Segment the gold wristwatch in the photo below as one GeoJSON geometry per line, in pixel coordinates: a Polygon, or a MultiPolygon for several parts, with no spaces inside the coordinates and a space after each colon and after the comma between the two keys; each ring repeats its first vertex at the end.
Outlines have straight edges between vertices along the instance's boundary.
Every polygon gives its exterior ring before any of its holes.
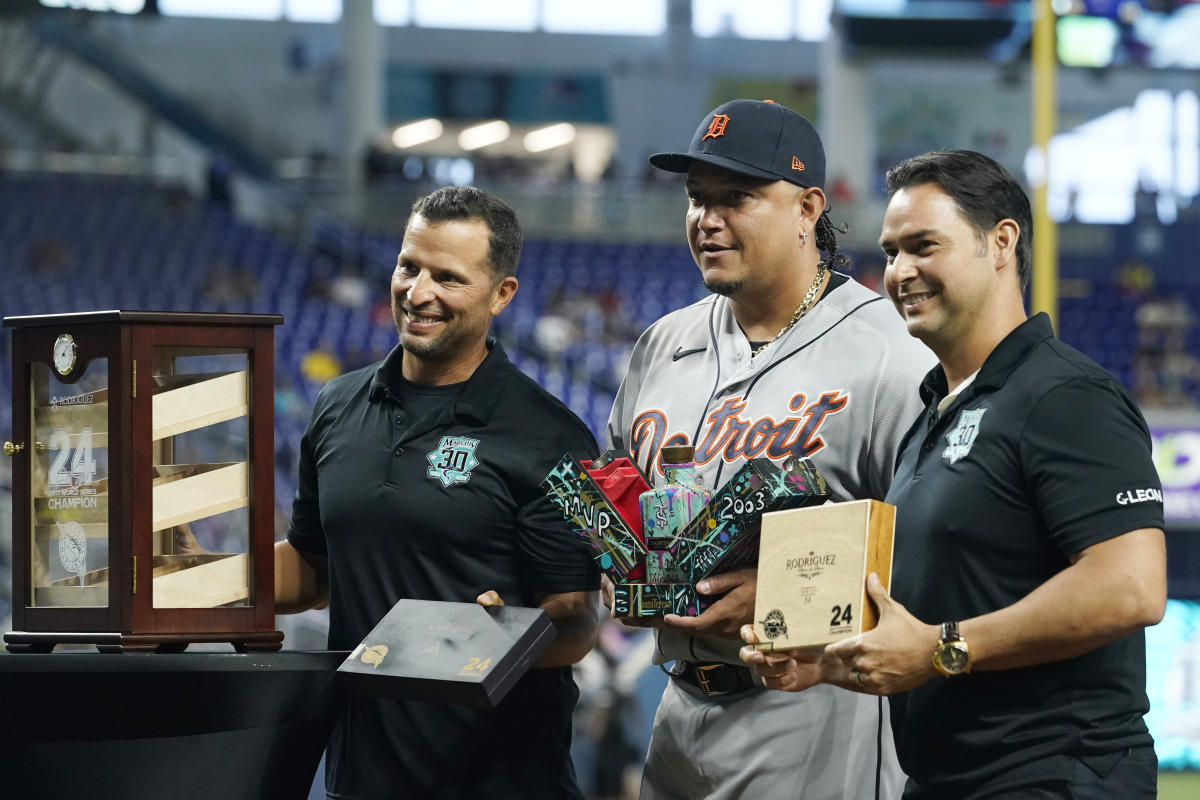
{"type": "Polygon", "coordinates": [[[959,634],[957,622],[944,622],[941,626],[941,636],[932,656],[932,666],[942,674],[951,677],[965,674],[970,671],[971,665],[968,644],[959,634]]]}

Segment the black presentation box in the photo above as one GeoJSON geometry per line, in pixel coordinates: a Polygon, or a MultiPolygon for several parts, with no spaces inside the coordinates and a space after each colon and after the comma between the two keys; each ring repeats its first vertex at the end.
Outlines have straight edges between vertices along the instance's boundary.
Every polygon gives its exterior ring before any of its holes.
{"type": "Polygon", "coordinates": [[[494,708],[556,636],[549,616],[541,609],[512,606],[484,608],[476,603],[458,603],[407,599],[399,601],[337,670],[347,692],[356,696],[420,700],[494,708]]]}

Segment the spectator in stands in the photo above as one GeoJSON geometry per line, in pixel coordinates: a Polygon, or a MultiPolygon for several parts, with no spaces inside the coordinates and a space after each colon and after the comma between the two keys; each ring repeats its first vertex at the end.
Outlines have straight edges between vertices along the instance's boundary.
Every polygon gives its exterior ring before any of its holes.
{"type": "Polygon", "coordinates": [[[192,194],[187,187],[179,183],[172,183],[163,188],[162,201],[162,209],[170,216],[180,217],[190,214],[193,208],[194,199],[192,194]]]}
{"type": "Polygon", "coordinates": [[[330,274],[333,270],[333,265],[326,256],[317,256],[314,260],[312,273],[305,286],[304,290],[306,299],[322,301],[327,301],[331,299],[331,283],[330,274]]]}
{"type": "Polygon", "coordinates": [[[831,200],[831,205],[837,205],[844,213],[845,206],[854,204],[857,199],[857,194],[852,183],[848,179],[843,176],[837,176],[832,182],[830,190],[831,200]]]}
{"type": "Polygon", "coordinates": [[[70,252],[64,243],[56,237],[47,236],[38,240],[31,249],[31,265],[34,271],[41,275],[51,275],[61,273],[69,270],[73,260],[70,252]]]}
{"type": "Polygon", "coordinates": [[[1133,357],[1134,383],[1134,396],[1143,408],[1194,408],[1200,405],[1200,361],[1187,350],[1188,335],[1196,325],[1196,315],[1182,295],[1153,296],[1140,306],[1134,314],[1138,329],[1138,345],[1133,357]]]}
{"type": "Polygon", "coordinates": [[[555,288],[542,313],[535,322],[534,335],[535,341],[548,363],[561,368],[564,352],[581,338],[581,333],[573,300],[577,293],[567,291],[565,286],[560,285],[555,288]]]}
{"type": "MultiPolygon", "coordinates": [[[[274,396],[274,408],[277,425],[283,424],[283,430],[292,430],[296,422],[301,424],[308,410],[293,381],[288,375],[281,375],[277,379],[277,384],[274,396]]],[[[275,464],[277,473],[286,478],[295,476],[298,456],[297,444],[288,437],[276,436],[275,464]]]]}
{"type": "Polygon", "coordinates": [[[274,400],[275,417],[281,419],[293,419],[302,416],[306,413],[305,404],[290,377],[286,375],[282,375],[277,379],[274,400]]]}
{"type": "Polygon", "coordinates": [[[855,276],[857,280],[868,288],[882,295],[886,294],[883,284],[884,263],[874,255],[868,255],[856,260],[855,276]]]}
{"type": "Polygon", "coordinates": [[[1130,257],[1121,262],[1114,276],[1114,282],[1118,291],[1122,297],[1132,300],[1140,300],[1149,295],[1155,289],[1155,273],[1144,261],[1135,257],[1130,257]]]}
{"type": "Polygon", "coordinates": [[[1187,332],[1195,325],[1196,318],[1187,302],[1180,295],[1160,296],[1148,298],[1135,312],[1135,320],[1138,327],[1140,343],[1147,347],[1162,349],[1182,349],[1187,332]]]}
{"type": "Polygon", "coordinates": [[[370,288],[362,276],[360,270],[350,263],[345,263],[338,274],[330,281],[328,289],[329,297],[334,303],[350,308],[362,308],[368,305],[370,298],[370,288]]]}
{"type": "Polygon", "coordinates": [[[366,366],[378,360],[387,353],[377,354],[367,351],[358,342],[350,342],[345,345],[343,361],[345,371],[353,371],[366,366]]]}
{"type": "Polygon", "coordinates": [[[617,621],[609,619],[602,625],[594,652],[603,666],[601,685],[592,695],[590,714],[587,720],[588,738],[596,744],[592,773],[592,800],[633,800],[637,798],[642,759],[642,748],[636,745],[629,728],[630,721],[638,717],[638,705],[633,686],[623,685],[619,675],[621,663],[628,657],[632,642],[645,632],[626,627],[617,621]]]}
{"type": "Polygon", "coordinates": [[[300,368],[303,377],[313,383],[324,384],[342,374],[343,368],[341,362],[328,342],[323,342],[317,347],[305,354],[301,361],[300,368]]]}
{"type": "Polygon", "coordinates": [[[369,316],[372,327],[391,329],[394,325],[390,304],[386,301],[381,301],[372,306],[369,316]]]}
{"type": "Polygon", "coordinates": [[[209,272],[209,276],[205,284],[205,297],[211,302],[219,305],[244,302],[254,297],[258,290],[258,282],[251,270],[244,266],[233,269],[224,264],[218,264],[209,272]]]}
{"type": "MultiPolygon", "coordinates": [[[[628,695],[614,689],[606,693],[594,702],[589,733],[596,746],[593,774],[592,800],[630,800],[636,796],[636,784],[630,780],[630,773],[640,766],[641,752],[633,746],[627,731],[626,722],[633,699],[628,695]]],[[[617,665],[613,664],[609,668],[614,671],[617,665]]]]}
{"type": "Polygon", "coordinates": [[[225,154],[215,154],[209,161],[206,179],[207,183],[207,200],[210,205],[232,213],[234,209],[234,203],[232,182],[233,176],[233,164],[225,154]]]}
{"type": "Polygon", "coordinates": [[[632,344],[640,331],[637,322],[624,294],[615,286],[609,286],[598,296],[598,302],[603,319],[604,341],[609,344],[632,344]]]}

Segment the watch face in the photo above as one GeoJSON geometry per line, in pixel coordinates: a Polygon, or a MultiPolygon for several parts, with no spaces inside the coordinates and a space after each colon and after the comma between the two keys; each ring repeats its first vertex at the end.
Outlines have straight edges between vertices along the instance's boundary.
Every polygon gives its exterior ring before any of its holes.
{"type": "Polygon", "coordinates": [[[962,642],[951,642],[943,645],[938,652],[938,661],[946,672],[952,674],[960,674],[966,671],[969,663],[968,651],[962,642]]]}
{"type": "Polygon", "coordinates": [[[57,372],[62,375],[66,375],[70,373],[76,363],[77,346],[71,334],[61,334],[56,340],[53,347],[53,363],[57,372]]]}

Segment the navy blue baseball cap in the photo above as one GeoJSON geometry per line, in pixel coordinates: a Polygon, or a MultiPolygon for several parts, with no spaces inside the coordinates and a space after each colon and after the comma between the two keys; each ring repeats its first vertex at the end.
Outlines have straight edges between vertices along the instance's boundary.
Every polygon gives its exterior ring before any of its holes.
{"type": "Polygon", "coordinates": [[[704,162],[739,173],[769,180],[783,180],[805,187],[823,188],[825,177],[825,154],[819,135],[811,123],[801,115],[773,101],[738,99],[726,103],[713,110],[695,131],[686,153],[656,153],[648,158],[653,166],[669,172],[686,173],[694,161],[704,162]]]}

